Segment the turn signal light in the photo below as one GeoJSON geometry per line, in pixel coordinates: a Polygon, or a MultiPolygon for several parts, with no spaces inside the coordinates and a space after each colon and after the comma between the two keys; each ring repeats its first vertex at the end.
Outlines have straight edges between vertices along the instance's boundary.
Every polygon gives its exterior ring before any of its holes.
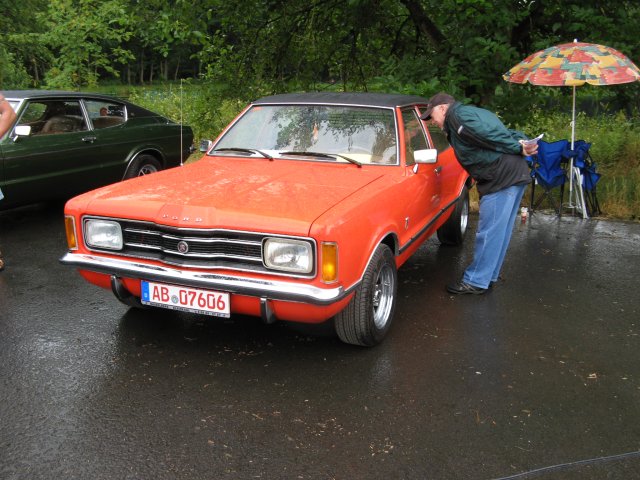
{"type": "Polygon", "coordinates": [[[65,228],[68,246],[69,250],[77,250],[78,246],[77,237],[76,238],[75,220],[73,216],[65,216],[65,228]]]}
{"type": "Polygon", "coordinates": [[[332,242],[322,243],[322,266],[321,270],[322,274],[322,281],[326,283],[334,282],[337,280],[338,264],[337,244],[332,242]]]}

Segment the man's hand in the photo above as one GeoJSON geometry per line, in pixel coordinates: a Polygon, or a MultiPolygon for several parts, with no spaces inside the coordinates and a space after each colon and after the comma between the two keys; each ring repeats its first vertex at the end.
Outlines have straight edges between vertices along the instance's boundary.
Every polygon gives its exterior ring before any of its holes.
{"type": "Polygon", "coordinates": [[[525,156],[535,155],[537,153],[538,149],[538,144],[536,143],[527,144],[522,140],[520,140],[520,144],[522,145],[522,155],[525,156]]]}

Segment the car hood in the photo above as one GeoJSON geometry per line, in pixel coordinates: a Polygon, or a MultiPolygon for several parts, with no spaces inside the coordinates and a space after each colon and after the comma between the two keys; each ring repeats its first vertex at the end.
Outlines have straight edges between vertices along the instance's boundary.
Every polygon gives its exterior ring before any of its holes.
{"type": "Polygon", "coordinates": [[[222,158],[204,158],[195,163],[104,187],[82,196],[85,202],[85,213],[149,221],[180,227],[237,229],[308,236],[311,224],[321,215],[357,191],[374,182],[382,176],[381,172],[359,168],[355,165],[281,160],[222,158]]]}

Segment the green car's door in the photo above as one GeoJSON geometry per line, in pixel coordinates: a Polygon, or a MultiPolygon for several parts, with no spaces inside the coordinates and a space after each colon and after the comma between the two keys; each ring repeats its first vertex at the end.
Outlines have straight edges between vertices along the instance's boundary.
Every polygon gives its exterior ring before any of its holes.
{"type": "Polygon", "coordinates": [[[90,137],[97,148],[96,153],[99,157],[101,174],[106,181],[102,184],[117,182],[123,179],[129,160],[142,150],[149,151],[161,151],[160,145],[165,145],[170,141],[167,130],[152,117],[146,118],[137,118],[134,113],[129,111],[126,105],[97,99],[85,99],[84,104],[89,117],[92,129],[90,137]]]}
{"type": "Polygon", "coordinates": [[[51,198],[67,198],[105,183],[103,179],[96,176],[96,161],[99,156],[98,148],[95,143],[88,128],[87,120],[78,100],[31,100],[19,114],[16,126],[31,126],[30,136],[7,137],[3,140],[2,147],[3,164],[2,187],[8,204],[17,204],[30,203],[51,198]]]}

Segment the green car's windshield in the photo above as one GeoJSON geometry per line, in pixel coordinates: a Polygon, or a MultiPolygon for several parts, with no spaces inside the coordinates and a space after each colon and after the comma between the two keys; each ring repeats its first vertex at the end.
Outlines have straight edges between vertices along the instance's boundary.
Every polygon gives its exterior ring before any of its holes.
{"type": "Polygon", "coordinates": [[[225,134],[215,146],[210,154],[218,155],[226,149],[228,154],[244,149],[251,149],[267,153],[275,158],[288,157],[287,152],[296,152],[291,157],[315,161],[350,161],[345,158],[364,164],[397,164],[397,143],[394,111],[391,109],[345,106],[309,105],[256,105],[249,109],[225,134]],[[308,158],[300,154],[310,152],[308,158]],[[313,155],[314,152],[326,155],[313,155]]]}

